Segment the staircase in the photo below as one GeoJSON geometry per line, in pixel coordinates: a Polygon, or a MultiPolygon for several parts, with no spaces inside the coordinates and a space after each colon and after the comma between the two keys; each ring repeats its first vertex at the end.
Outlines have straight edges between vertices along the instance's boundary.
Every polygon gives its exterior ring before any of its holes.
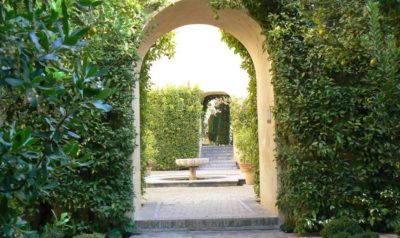
{"type": "Polygon", "coordinates": [[[209,164],[205,165],[199,167],[198,170],[236,170],[237,168],[235,161],[234,162],[233,146],[229,145],[225,146],[202,146],[201,151],[200,157],[205,158],[209,158],[209,164]]]}

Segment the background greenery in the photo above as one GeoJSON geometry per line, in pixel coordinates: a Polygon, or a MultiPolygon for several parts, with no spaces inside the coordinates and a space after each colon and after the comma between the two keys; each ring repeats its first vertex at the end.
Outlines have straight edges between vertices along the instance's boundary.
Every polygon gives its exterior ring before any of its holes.
{"type": "Polygon", "coordinates": [[[231,122],[230,115],[230,96],[220,95],[211,95],[204,98],[203,105],[203,112],[202,125],[203,135],[206,130],[206,134],[208,138],[208,142],[211,144],[223,145],[227,145],[231,144],[231,133],[230,126],[231,122]]]}
{"type": "Polygon", "coordinates": [[[154,165],[154,158],[156,154],[153,146],[155,141],[152,132],[148,128],[148,120],[147,116],[150,112],[149,111],[149,104],[150,106],[148,95],[153,85],[149,73],[153,62],[160,58],[162,56],[166,56],[169,58],[173,57],[175,53],[174,33],[170,32],[165,35],[156,42],[150,49],[143,60],[141,69],[140,74],[140,111],[141,129],[140,133],[141,153],[141,167],[142,189],[142,193],[146,192],[145,191],[146,184],[144,179],[147,171],[147,167],[154,165]]]}
{"type": "Polygon", "coordinates": [[[400,3],[396,1],[374,1],[358,0],[342,1],[298,0],[292,1],[280,0],[272,1],[244,0],[242,1],[213,1],[216,8],[225,6],[237,8],[246,8],[254,18],[258,20],[267,39],[266,44],[273,66],[273,81],[275,92],[275,104],[277,158],[282,170],[281,185],[278,206],[285,215],[287,223],[298,232],[308,232],[318,230],[333,217],[345,216],[352,217],[364,226],[377,230],[391,229],[398,222],[400,211],[399,162],[400,158],[399,141],[399,76],[399,23],[400,3]]]}
{"type": "Polygon", "coordinates": [[[143,139],[148,142],[144,154],[150,157],[149,162],[158,170],[169,170],[180,169],[175,163],[176,158],[189,158],[198,157],[200,138],[200,121],[202,109],[201,99],[203,94],[199,88],[193,88],[185,86],[169,87],[158,89],[151,90],[148,94],[148,114],[146,115],[147,121],[144,128],[142,127],[145,131],[143,139]]]}

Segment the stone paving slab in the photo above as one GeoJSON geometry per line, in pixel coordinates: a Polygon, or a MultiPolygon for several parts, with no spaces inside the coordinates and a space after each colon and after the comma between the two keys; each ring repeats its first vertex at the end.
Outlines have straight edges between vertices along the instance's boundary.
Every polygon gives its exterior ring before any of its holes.
{"type": "Polygon", "coordinates": [[[240,185],[245,183],[245,178],[238,168],[231,170],[197,170],[197,177],[202,178],[210,177],[213,179],[201,180],[203,179],[188,181],[190,180],[181,180],[189,176],[189,170],[173,171],[154,171],[150,173],[150,175],[145,178],[148,188],[161,187],[197,187],[204,186],[202,187],[225,186],[235,186],[240,185]]]}
{"type": "Polygon", "coordinates": [[[148,188],[144,197],[144,204],[136,220],[167,219],[196,219],[219,218],[244,218],[267,217],[272,217],[273,215],[263,208],[256,198],[253,191],[253,187],[248,185],[229,187],[189,187],[183,188],[179,187],[157,188],[148,188]]]}
{"type": "MultiPolygon", "coordinates": [[[[298,236],[295,234],[290,234],[284,233],[280,231],[252,230],[244,230],[240,231],[198,231],[176,232],[147,232],[137,236],[133,236],[130,238],[297,238],[302,237],[317,238],[321,238],[318,236],[298,236]]],[[[381,235],[380,238],[397,238],[397,235],[381,235]]]]}

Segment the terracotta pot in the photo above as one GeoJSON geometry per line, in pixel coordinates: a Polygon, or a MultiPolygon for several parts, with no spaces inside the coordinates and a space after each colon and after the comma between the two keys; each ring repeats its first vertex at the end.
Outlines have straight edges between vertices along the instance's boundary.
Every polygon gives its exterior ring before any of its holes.
{"type": "Polygon", "coordinates": [[[252,164],[248,163],[240,163],[239,166],[241,171],[245,176],[246,184],[249,185],[253,185],[254,183],[254,175],[252,171],[252,164]]]}
{"type": "Polygon", "coordinates": [[[153,165],[148,165],[146,169],[146,176],[149,176],[153,168],[153,165]]]}
{"type": "Polygon", "coordinates": [[[241,171],[242,172],[244,173],[248,171],[251,171],[252,167],[252,164],[250,163],[241,163],[240,162],[239,167],[241,171]]]}

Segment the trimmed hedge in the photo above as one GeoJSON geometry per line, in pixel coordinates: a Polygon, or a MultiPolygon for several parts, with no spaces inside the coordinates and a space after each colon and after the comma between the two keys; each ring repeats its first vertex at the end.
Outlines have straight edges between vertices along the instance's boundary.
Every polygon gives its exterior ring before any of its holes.
{"type": "Polygon", "coordinates": [[[72,237],[75,238],[103,238],[107,237],[103,234],[95,233],[91,234],[82,234],[72,237]]]}
{"type": "Polygon", "coordinates": [[[335,219],[331,221],[327,224],[325,226],[321,232],[322,238],[379,238],[379,234],[374,232],[365,232],[361,226],[355,221],[348,218],[338,218],[340,219],[335,219]]]}
{"type": "Polygon", "coordinates": [[[141,160],[141,187],[142,193],[146,193],[145,192],[146,185],[145,178],[147,171],[147,167],[152,166],[154,163],[155,150],[152,146],[154,145],[154,137],[151,131],[147,129],[147,115],[149,115],[149,102],[148,95],[151,90],[152,84],[151,79],[149,73],[153,63],[162,56],[166,56],[170,58],[174,56],[175,52],[174,32],[170,32],[161,37],[155,44],[151,47],[143,60],[141,69],[140,74],[139,82],[140,90],[140,130],[141,160]]]}
{"type": "Polygon", "coordinates": [[[148,145],[144,153],[150,155],[155,155],[151,160],[155,169],[160,170],[169,170],[180,169],[175,163],[176,158],[186,158],[197,157],[199,152],[200,134],[200,122],[202,110],[201,98],[202,93],[199,88],[195,88],[180,86],[182,87],[168,87],[161,89],[151,90],[148,95],[148,110],[146,126],[146,131],[144,140],[148,145]],[[149,146],[150,141],[154,142],[149,146]],[[149,138],[150,134],[153,138],[149,138]]]}
{"type": "Polygon", "coordinates": [[[322,238],[332,238],[333,236],[337,236],[337,234],[342,233],[347,233],[350,235],[354,235],[363,232],[363,228],[356,222],[353,220],[347,218],[343,218],[341,219],[337,219],[330,222],[325,226],[321,232],[322,238]]]}

